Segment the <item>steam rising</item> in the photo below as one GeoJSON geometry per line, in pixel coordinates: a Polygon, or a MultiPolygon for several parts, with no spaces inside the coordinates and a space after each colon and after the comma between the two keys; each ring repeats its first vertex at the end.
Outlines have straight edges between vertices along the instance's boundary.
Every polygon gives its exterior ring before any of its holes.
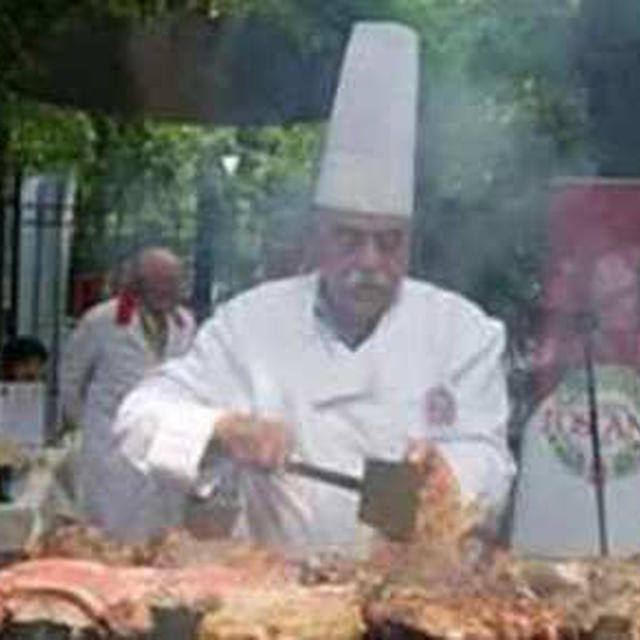
{"type": "Polygon", "coordinates": [[[460,13],[449,22],[444,44],[427,42],[425,101],[422,129],[424,133],[420,192],[419,231],[414,271],[465,293],[508,320],[532,302],[539,290],[538,271],[544,252],[546,197],[549,184],[555,175],[591,172],[589,160],[584,144],[585,106],[569,49],[577,10],[568,4],[530,2],[511,7],[486,5],[460,13]]]}

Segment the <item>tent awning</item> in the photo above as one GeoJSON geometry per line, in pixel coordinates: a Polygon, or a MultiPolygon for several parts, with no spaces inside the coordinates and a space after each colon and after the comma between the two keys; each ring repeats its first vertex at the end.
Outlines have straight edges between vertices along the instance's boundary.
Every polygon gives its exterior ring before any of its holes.
{"type": "Polygon", "coordinates": [[[322,40],[335,43],[320,50],[306,50],[279,26],[253,18],[208,18],[198,14],[181,12],[167,15],[153,22],[140,24],[112,18],[72,19],[40,42],[32,54],[30,67],[16,82],[15,90],[39,100],[127,117],[146,117],[206,124],[233,125],[264,125],[324,119],[328,114],[348,33],[336,33],[322,40]]]}

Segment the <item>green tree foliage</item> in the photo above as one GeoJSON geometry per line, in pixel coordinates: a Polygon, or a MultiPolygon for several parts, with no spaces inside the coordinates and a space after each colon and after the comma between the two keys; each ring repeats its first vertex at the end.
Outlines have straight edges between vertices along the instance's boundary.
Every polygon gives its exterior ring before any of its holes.
{"type": "Polygon", "coordinates": [[[26,169],[33,172],[54,170],[77,165],[81,166],[91,161],[94,155],[93,144],[95,134],[90,116],[83,113],[8,96],[5,106],[5,118],[9,125],[9,137],[5,160],[9,165],[26,169]]]}
{"type": "MultiPolygon", "coordinates": [[[[541,261],[544,256],[544,215],[548,182],[556,175],[589,171],[588,126],[583,88],[571,62],[572,34],[579,6],[577,0],[522,0],[508,4],[500,0],[243,0],[126,0],[59,2],[0,0],[12,8],[2,15],[3,52],[14,52],[12,74],[24,61],[32,38],[71,10],[100,11],[145,21],[172,9],[195,9],[211,14],[260,15],[281,25],[304,47],[320,49],[333,43],[358,19],[399,20],[416,28],[422,37],[424,64],[423,112],[415,271],[467,292],[518,326],[535,307],[541,261]]],[[[130,246],[146,237],[168,239],[187,254],[194,239],[199,177],[209,164],[221,203],[222,233],[217,234],[218,275],[223,274],[232,290],[245,284],[258,272],[266,250],[297,223],[307,198],[322,127],[304,125],[261,129],[210,129],[142,121],[125,122],[13,100],[3,122],[10,125],[10,161],[33,170],[72,163],[80,177],[75,263],[83,268],[103,268],[118,247],[130,246]],[[220,156],[232,152],[242,159],[235,175],[225,177],[219,166],[220,156]]],[[[0,76],[10,74],[5,62],[0,76]]]]}

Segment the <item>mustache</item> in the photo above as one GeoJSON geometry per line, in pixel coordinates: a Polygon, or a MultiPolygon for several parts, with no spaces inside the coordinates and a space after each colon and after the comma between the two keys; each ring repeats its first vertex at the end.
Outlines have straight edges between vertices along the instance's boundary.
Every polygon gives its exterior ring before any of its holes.
{"type": "Polygon", "coordinates": [[[346,276],[345,281],[348,286],[354,288],[365,288],[382,289],[386,290],[390,284],[389,279],[386,275],[379,272],[357,269],[352,269],[346,276]]]}

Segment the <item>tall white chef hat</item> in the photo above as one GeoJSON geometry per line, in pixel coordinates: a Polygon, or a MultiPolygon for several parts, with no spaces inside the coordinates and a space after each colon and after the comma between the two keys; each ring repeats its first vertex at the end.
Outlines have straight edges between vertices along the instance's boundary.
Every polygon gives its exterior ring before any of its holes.
{"type": "Polygon", "coordinates": [[[315,209],[396,215],[410,218],[413,210],[414,180],[414,162],[419,75],[417,35],[409,28],[395,23],[363,22],[356,25],[349,41],[334,102],[314,199],[315,209]]]}

